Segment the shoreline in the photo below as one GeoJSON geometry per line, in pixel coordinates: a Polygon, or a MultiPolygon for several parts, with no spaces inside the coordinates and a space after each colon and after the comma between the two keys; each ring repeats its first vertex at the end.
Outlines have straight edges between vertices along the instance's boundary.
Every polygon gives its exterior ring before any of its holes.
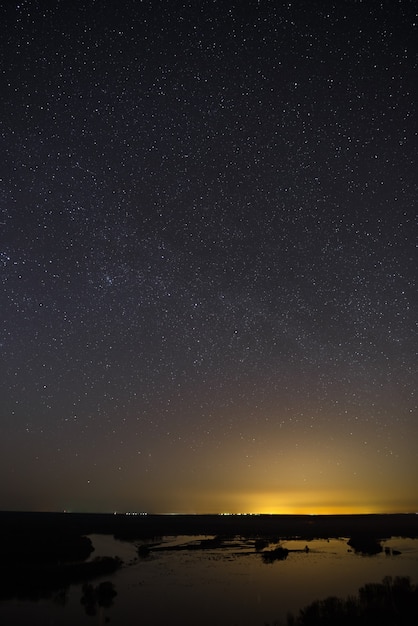
{"type": "Polygon", "coordinates": [[[68,532],[86,535],[96,533],[116,535],[114,537],[130,539],[167,535],[187,535],[210,534],[216,535],[269,536],[274,535],[283,538],[329,538],[365,534],[380,538],[395,536],[418,538],[418,515],[413,513],[397,514],[309,515],[212,515],[132,515],[99,513],[0,512],[0,531],[14,535],[24,533],[47,533],[68,532]]]}

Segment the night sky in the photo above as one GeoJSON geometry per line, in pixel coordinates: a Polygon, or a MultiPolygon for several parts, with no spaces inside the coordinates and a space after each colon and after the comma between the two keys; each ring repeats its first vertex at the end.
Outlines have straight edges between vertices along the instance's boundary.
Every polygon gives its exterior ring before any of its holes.
{"type": "Polygon", "coordinates": [[[87,511],[333,513],[418,511],[417,303],[418,91],[418,17],[414,0],[179,1],[174,0],[54,1],[17,0],[1,3],[0,176],[1,357],[0,398],[0,509],[87,511]]]}

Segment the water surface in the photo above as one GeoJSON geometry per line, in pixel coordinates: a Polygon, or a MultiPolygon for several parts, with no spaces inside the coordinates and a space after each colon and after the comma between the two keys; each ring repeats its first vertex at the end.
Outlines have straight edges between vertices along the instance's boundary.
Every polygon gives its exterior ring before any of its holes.
{"type": "MultiPolygon", "coordinates": [[[[129,626],[145,623],[149,626],[165,626],[171,623],[180,623],[184,626],[259,626],[279,620],[284,623],[288,612],[296,613],[299,609],[317,599],[333,595],[340,597],[356,594],[359,587],[369,582],[381,582],[385,576],[410,576],[413,583],[418,583],[418,539],[392,538],[382,543],[383,547],[400,551],[399,556],[387,555],[385,551],[372,557],[358,555],[350,550],[346,538],[339,539],[304,541],[284,541],[280,544],[290,551],[285,560],[266,564],[255,550],[254,542],[238,539],[214,549],[180,551],[176,550],[152,551],[147,558],[137,558],[136,543],[118,541],[107,535],[91,535],[95,551],[93,556],[118,556],[124,560],[124,567],[113,575],[92,581],[95,586],[102,580],[112,580],[117,592],[113,605],[107,608],[97,607],[96,616],[87,615],[81,602],[82,590],[81,585],[72,585],[67,592],[65,604],[44,600],[35,603],[27,601],[9,601],[0,603],[0,623],[15,626],[32,623],[64,626],[76,624],[111,624],[129,626]]],[[[198,542],[205,537],[178,536],[162,538],[156,547],[174,547],[198,542]]]]}

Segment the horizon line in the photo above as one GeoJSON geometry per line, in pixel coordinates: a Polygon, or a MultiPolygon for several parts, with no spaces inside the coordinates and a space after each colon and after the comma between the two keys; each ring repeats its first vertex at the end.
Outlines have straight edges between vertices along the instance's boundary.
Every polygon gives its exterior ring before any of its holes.
{"type": "Polygon", "coordinates": [[[132,510],[128,511],[117,510],[111,511],[96,511],[74,510],[63,509],[55,510],[0,509],[0,514],[4,513],[13,514],[55,514],[98,515],[114,515],[130,517],[141,517],[164,516],[170,517],[181,516],[186,516],[195,517],[202,516],[237,517],[254,517],[259,516],[271,517],[275,516],[280,517],[332,517],[365,516],[392,515],[418,515],[418,511],[401,511],[389,512],[385,511],[379,512],[374,511],[368,512],[338,513],[287,513],[247,512],[204,512],[200,513],[192,512],[166,512],[136,511],[132,510]]]}

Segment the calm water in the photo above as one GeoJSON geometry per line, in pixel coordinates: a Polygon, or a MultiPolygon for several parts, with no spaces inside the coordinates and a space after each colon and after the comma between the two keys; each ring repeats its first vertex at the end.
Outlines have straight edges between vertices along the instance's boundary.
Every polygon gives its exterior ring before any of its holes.
{"type": "MultiPolygon", "coordinates": [[[[192,551],[155,552],[145,559],[136,559],[135,544],[116,541],[111,536],[95,535],[91,538],[96,549],[93,556],[120,556],[127,565],[115,575],[94,581],[95,586],[102,580],[112,580],[118,594],[110,608],[100,608],[95,616],[87,616],[81,601],[81,585],[73,585],[67,592],[65,605],[50,601],[26,602],[0,602],[0,624],[7,626],[20,626],[24,624],[42,624],[46,626],[84,624],[113,624],[117,626],[136,626],[141,623],[152,626],[180,623],[184,626],[259,626],[279,620],[284,622],[288,612],[295,612],[312,601],[331,595],[342,597],[356,593],[359,587],[368,582],[381,582],[384,576],[410,576],[414,583],[418,583],[418,539],[393,538],[383,543],[384,547],[400,550],[400,555],[388,556],[384,553],[371,557],[365,557],[349,552],[346,539],[318,540],[309,542],[285,541],[280,545],[297,552],[290,552],[286,560],[265,564],[250,542],[241,542],[239,547],[192,551]],[[303,551],[304,545],[309,545],[309,553],[303,551]]],[[[165,537],[163,545],[187,543],[196,539],[188,537],[165,537]]]]}

